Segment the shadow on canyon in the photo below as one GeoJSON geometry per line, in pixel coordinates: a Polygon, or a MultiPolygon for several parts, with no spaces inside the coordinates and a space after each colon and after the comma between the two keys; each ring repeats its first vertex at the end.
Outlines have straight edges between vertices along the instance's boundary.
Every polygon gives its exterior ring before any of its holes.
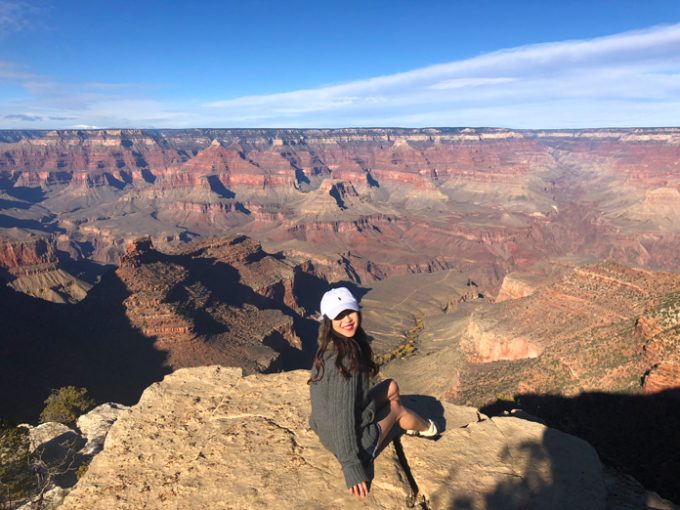
{"type": "Polygon", "coordinates": [[[23,229],[36,230],[48,233],[62,233],[66,231],[62,228],[58,227],[55,223],[45,223],[32,219],[18,219],[4,214],[0,214],[0,228],[4,228],[9,229],[14,228],[23,229]]]}
{"type": "MultiPolygon", "coordinates": [[[[489,416],[500,415],[511,408],[520,408],[530,414],[539,418],[549,426],[584,439],[596,449],[603,463],[632,476],[645,487],[674,502],[680,501],[680,415],[680,388],[647,395],[635,395],[604,393],[583,393],[574,397],[534,394],[519,394],[515,396],[515,403],[500,400],[480,409],[489,416]]],[[[511,500],[514,496],[510,486],[499,488],[492,497],[502,501],[511,500]]],[[[547,487],[540,490],[559,500],[559,486],[547,487]]],[[[552,446],[547,431],[542,449],[550,455],[552,446]]],[[[558,453],[552,459],[553,463],[560,461],[558,453]]],[[[543,452],[529,452],[538,458],[543,452]]],[[[451,508],[470,508],[462,504],[451,508]]]]}
{"type": "Polygon", "coordinates": [[[219,195],[220,197],[228,199],[232,199],[236,196],[234,192],[224,186],[217,175],[211,175],[207,177],[207,181],[210,187],[211,191],[219,195]]]}
{"type": "MultiPolygon", "coordinates": [[[[314,334],[316,330],[315,321],[298,314],[286,301],[286,290],[283,284],[273,286],[267,295],[259,294],[247,285],[241,282],[241,275],[237,269],[228,264],[214,261],[214,259],[195,257],[191,255],[170,255],[162,254],[162,258],[165,263],[177,264],[187,269],[189,277],[179,283],[168,293],[167,300],[184,304],[192,302],[187,290],[198,283],[209,291],[209,298],[205,304],[199,307],[188,307],[186,313],[193,318],[196,334],[204,338],[209,342],[211,338],[229,331],[229,326],[216,319],[209,310],[225,305],[237,308],[251,306],[261,310],[274,309],[293,319],[293,329],[302,342],[302,350],[295,349],[284,337],[282,333],[275,331],[264,339],[263,343],[278,353],[278,358],[266,372],[274,372],[311,367],[311,347],[315,342],[314,334]]],[[[257,257],[250,257],[249,262],[258,261],[257,257]]],[[[265,254],[261,256],[281,257],[278,255],[265,254]]]]}
{"type": "Polygon", "coordinates": [[[81,259],[75,259],[67,252],[60,250],[55,250],[56,256],[59,262],[59,267],[70,274],[93,285],[99,282],[100,278],[105,274],[116,269],[116,266],[112,264],[105,264],[93,261],[89,258],[94,251],[94,246],[89,242],[77,243],[83,255],[81,259]]]}
{"type": "Polygon", "coordinates": [[[3,199],[0,199],[0,209],[20,209],[25,210],[30,208],[31,204],[21,201],[15,201],[3,199]]]}
{"type": "Polygon", "coordinates": [[[113,271],[102,276],[102,285],[97,285],[83,301],[74,305],[67,305],[51,303],[16,292],[0,281],[0,396],[0,417],[16,421],[36,422],[45,400],[52,390],[69,385],[84,387],[96,402],[114,401],[129,405],[137,402],[144,389],[154,382],[161,380],[170,370],[166,365],[166,354],[153,348],[153,340],[144,336],[129,323],[122,302],[129,294],[125,286],[113,271]]]}
{"type": "Polygon", "coordinates": [[[28,202],[34,204],[44,201],[47,196],[44,190],[40,187],[14,186],[14,183],[9,180],[0,178],[0,189],[12,197],[24,202],[28,202]]]}
{"type": "MultiPolygon", "coordinates": [[[[22,421],[35,422],[44,405],[44,401],[52,390],[69,385],[85,387],[96,402],[114,401],[126,404],[135,403],[145,388],[170,372],[167,353],[154,348],[155,338],[145,336],[129,322],[123,302],[131,294],[114,269],[101,275],[105,267],[79,267],[73,272],[92,281],[101,278],[83,301],[73,305],[56,304],[31,297],[13,290],[0,281],[0,381],[0,418],[22,421]]],[[[265,371],[272,372],[310,367],[316,348],[317,321],[308,316],[307,310],[317,310],[321,295],[330,287],[325,281],[300,271],[293,294],[305,310],[296,310],[297,304],[287,303],[288,295],[283,281],[274,285],[263,295],[241,281],[241,273],[233,266],[194,254],[170,255],[151,250],[142,255],[142,264],[157,262],[183,267],[188,276],[173,284],[164,300],[179,304],[178,313],[192,319],[195,334],[207,343],[220,342],[231,326],[220,319],[220,307],[269,309],[278,310],[293,320],[293,329],[302,342],[302,349],[294,348],[280,331],[273,331],[262,342],[278,353],[278,359],[265,371]]],[[[355,293],[364,292],[351,283],[347,284],[355,293]]]]}

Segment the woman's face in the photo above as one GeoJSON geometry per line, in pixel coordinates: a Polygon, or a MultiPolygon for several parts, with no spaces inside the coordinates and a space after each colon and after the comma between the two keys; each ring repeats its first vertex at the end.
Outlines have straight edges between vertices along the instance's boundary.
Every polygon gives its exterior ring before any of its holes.
{"type": "Polygon", "coordinates": [[[351,310],[345,310],[339,314],[336,318],[332,320],[332,329],[341,336],[348,338],[353,338],[360,324],[360,317],[358,312],[351,310]]]}

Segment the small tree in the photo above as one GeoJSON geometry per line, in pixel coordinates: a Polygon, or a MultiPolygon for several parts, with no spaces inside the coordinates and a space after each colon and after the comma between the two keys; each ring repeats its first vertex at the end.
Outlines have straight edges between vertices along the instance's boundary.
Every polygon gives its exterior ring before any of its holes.
{"type": "Polygon", "coordinates": [[[46,405],[40,416],[40,422],[43,423],[52,421],[62,423],[69,426],[73,426],[78,416],[90,409],[94,406],[94,401],[88,397],[86,388],[79,388],[72,386],[66,386],[52,392],[45,401],[46,405]]]}

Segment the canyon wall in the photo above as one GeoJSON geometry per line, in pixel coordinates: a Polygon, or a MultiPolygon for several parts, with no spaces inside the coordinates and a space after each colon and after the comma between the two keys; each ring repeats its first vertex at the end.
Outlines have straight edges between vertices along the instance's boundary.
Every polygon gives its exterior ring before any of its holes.
{"type": "Polygon", "coordinates": [[[677,270],[680,262],[676,255],[680,240],[680,172],[680,129],[609,129],[561,131],[526,131],[497,129],[435,129],[243,130],[231,129],[46,131],[5,131],[0,134],[0,235],[16,239],[41,238],[74,260],[89,260],[114,265],[130,241],[147,234],[158,249],[170,248],[199,237],[245,234],[262,241],[268,250],[302,254],[326,270],[329,278],[368,282],[394,275],[454,268],[465,272],[497,293],[504,274],[556,255],[583,254],[656,269],[677,270]]]}

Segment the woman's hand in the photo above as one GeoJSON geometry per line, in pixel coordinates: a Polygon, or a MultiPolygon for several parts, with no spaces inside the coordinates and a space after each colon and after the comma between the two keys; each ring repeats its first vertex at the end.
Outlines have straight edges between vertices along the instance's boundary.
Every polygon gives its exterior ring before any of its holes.
{"type": "Polygon", "coordinates": [[[368,495],[369,491],[366,481],[362,481],[348,489],[348,492],[358,497],[364,497],[368,495]]]}

